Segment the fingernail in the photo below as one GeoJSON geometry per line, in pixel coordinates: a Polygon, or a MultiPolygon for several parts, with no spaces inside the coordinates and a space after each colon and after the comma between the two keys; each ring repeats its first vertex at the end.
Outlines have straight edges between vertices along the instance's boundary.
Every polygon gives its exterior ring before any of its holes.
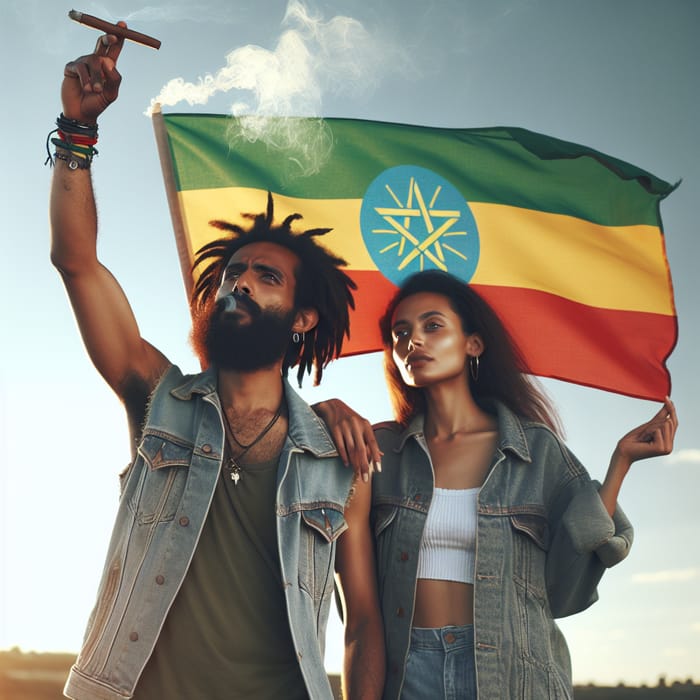
{"type": "Polygon", "coordinates": [[[363,472],[362,474],[362,478],[364,482],[368,482],[369,480],[369,475],[367,472],[363,472]]]}
{"type": "Polygon", "coordinates": [[[381,472],[382,470],[381,463],[382,462],[379,461],[375,462],[375,468],[377,472],[381,472]]]}

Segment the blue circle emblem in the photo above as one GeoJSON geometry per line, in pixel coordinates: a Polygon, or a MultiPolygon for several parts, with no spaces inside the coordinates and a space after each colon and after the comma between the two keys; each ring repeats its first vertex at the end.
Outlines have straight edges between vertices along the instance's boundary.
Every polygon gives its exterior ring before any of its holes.
{"type": "Polygon", "coordinates": [[[463,195],[448,181],[430,170],[418,166],[402,165],[383,171],[368,187],[361,206],[360,225],[364,243],[372,259],[384,276],[397,285],[409,275],[426,269],[439,269],[455,275],[468,282],[477,268],[480,251],[479,235],[475,219],[463,195]]]}

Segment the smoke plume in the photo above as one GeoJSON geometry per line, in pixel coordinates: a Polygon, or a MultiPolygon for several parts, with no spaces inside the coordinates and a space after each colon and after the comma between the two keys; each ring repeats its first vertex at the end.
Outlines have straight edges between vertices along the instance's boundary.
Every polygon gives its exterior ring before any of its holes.
{"type": "Polygon", "coordinates": [[[169,107],[181,102],[192,105],[205,105],[214,94],[232,92],[231,114],[239,118],[231,131],[232,147],[238,139],[263,140],[272,147],[286,152],[287,157],[297,165],[300,174],[316,173],[330,152],[331,140],[325,123],[319,118],[301,122],[286,122],[270,118],[291,116],[320,117],[323,95],[333,93],[357,97],[373,92],[381,79],[382,65],[388,70],[402,70],[407,60],[401,50],[391,47],[390,43],[373,35],[356,19],[338,15],[327,21],[311,13],[300,0],[291,0],[288,4],[277,45],[271,50],[253,45],[239,47],[227,54],[224,67],[193,82],[180,77],[170,80],[152,100],[146,113],[150,115],[156,103],[169,107]]]}

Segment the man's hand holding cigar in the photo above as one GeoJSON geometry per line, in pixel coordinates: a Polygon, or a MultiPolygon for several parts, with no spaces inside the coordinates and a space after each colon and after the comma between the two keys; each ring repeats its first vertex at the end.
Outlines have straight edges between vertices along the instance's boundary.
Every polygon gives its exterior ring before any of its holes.
{"type": "MultiPolygon", "coordinates": [[[[125,39],[111,34],[104,34],[98,39],[94,52],[70,62],[65,66],[61,95],[63,104],[63,113],[66,118],[92,124],[96,123],[98,117],[117,97],[122,77],[115,66],[125,39]]],[[[126,28],[126,23],[120,22],[118,26],[126,28]]]]}

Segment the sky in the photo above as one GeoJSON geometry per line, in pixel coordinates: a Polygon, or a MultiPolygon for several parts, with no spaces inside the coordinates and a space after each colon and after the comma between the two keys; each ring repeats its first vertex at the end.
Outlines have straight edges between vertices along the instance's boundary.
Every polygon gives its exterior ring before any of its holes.
{"type": "MultiPolygon", "coordinates": [[[[144,336],[187,372],[198,368],[188,340],[189,316],[153,133],[146,111],[154,98],[175,101],[173,86],[211,84],[234,51],[246,78],[262,80],[263,89],[214,92],[205,105],[180,102],[163,110],[229,113],[233,109],[306,116],[347,117],[447,127],[517,126],[585,145],[634,164],[680,186],[660,205],[679,321],[679,341],[668,363],[680,424],[673,455],[635,464],[619,499],[635,526],[635,542],[629,558],[606,574],[599,588],[600,600],[586,612],[560,622],[571,648],[575,683],[656,683],[659,677],[700,680],[700,519],[696,502],[700,487],[700,417],[697,348],[700,344],[697,215],[700,181],[696,126],[700,121],[697,70],[700,65],[700,4],[694,0],[443,0],[436,2],[409,0],[312,0],[291,8],[308,23],[286,20],[287,0],[244,0],[195,3],[172,0],[161,6],[107,0],[74,8],[113,21],[125,18],[133,28],[163,40],[161,51],[127,43],[118,64],[124,79],[119,99],[100,120],[99,155],[92,166],[100,218],[99,255],[124,286],[144,336]],[[294,93],[272,73],[254,71],[289,40],[306,50],[312,67],[306,91],[294,93]]],[[[48,258],[47,208],[51,170],[44,166],[46,136],[61,108],[59,91],[65,62],[92,49],[99,33],[68,20],[70,6],[47,0],[9,0],[0,27],[0,56],[4,77],[2,123],[0,301],[3,334],[0,370],[0,648],[77,652],[94,599],[118,498],[117,474],[129,461],[128,439],[122,408],[85,355],[62,285],[48,258]]],[[[546,379],[544,385],[561,412],[569,445],[595,478],[602,478],[617,439],[657,411],[653,403],[546,379]]],[[[339,360],[326,371],[321,388],[305,387],[301,394],[311,402],[338,395],[373,422],[391,417],[378,355],[339,360]]],[[[327,668],[339,671],[343,632],[334,618],[328,631],[327,668]]]]}

